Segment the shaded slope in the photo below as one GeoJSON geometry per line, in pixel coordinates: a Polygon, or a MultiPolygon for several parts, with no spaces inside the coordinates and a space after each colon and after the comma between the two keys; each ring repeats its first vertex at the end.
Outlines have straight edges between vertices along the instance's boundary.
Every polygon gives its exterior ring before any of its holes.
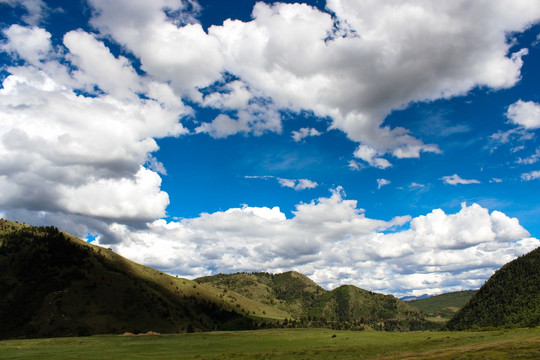
{"type": "Polygon", "coordinates": [[[446,325],[449,330],[460,330],[481,327],[523,327],[540,325],[540,248],[537,249],[506,264],[500,269],[480,288],[478,292],[446,325]]]}
{"type": "Polygon", "coordinates": [[[66,336],[112,333],[154,331],[168,333],[204,330],[250,328],[252,317],[284,318],[283,314],[269,306],[265,306],[232,292],[226,295],[220,290],[185,279],[172,277],[153,269],[136,264],[108,250],[88,244],[77,238],[52,227],[37,228],[0,219],[0,314],[0,338],[66,336]]]}
{"type": "Polygon", "coordinates": [[[436,318],[442,321],[447,321],[476,294],[477,290],[465,290],[437,295],[422,299],[414,300],[407,302],[412,306],[418,308],[432,318],[436,318]]]}

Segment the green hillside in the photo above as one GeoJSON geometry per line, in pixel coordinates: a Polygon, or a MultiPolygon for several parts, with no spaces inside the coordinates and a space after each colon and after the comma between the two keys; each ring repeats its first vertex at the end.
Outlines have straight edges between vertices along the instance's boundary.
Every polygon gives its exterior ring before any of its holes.
{"type": "Polygon", "coordinates": [[[33,227],[0,219],[0,315],[0,338],[68,336],[129,332],[138,333],[152,331],[167,333],[187,332],[203,330],[248,328],[252,327],[252,319],[283,319],[289,314],[231,292],[224,294],[221,290],[185,279],[170,276],[153,269],[136,264],[106,249],[88,244],[81,240],[52,227],[33,227]]]}
{"type": "Polygon", "coordinates": [[[171,276],[128,260],[107,249],[89,244],[53,227],[34,227],[0,219],[0,334],[0,338],[78,336],[82,335],[156,332],[163,333],[279,327],[331,327],[335,329],[369,329],[406,331],[433,327],[419,310],[389,295],[377,294],[351,286],[342,286],[329,292],[298,272],[218,275],[199,279],[195,281],[171,276]]]}
{"type": "Polygon", "coordinates": [[[308,315],[307,309],[314,305],[316,296],[326,292],[324,289],[302,274],[292,271],[279,274],[257,273],[220,274],[196,279],[198,283],[211,285],[224,290],[236,292],[256,301],[276,308],[288,313],[288,317],[299,319],[308,315]]]}
{"type": "Polygon", "coordinates": [[[467,290],[463,291],[459,291],[432,296],[427,298],[410,301],[407,303],[419,309],[428,315],[430,319],[443,322],[448,320],[461,308],[476,294],[477,290],[467,290]]]}
{"type": "Polygon", "coordinates": [[[540,248],[539,248],[506,264],[500,269],[480,288],[478,292],[446,325],[449,330],[460,330],[481,327],[524,327],[540,325],[540,248]]]}
{"type": "Polygon", "coordinates": [[[417,309],[390,295],[378,294],[349,285],[345,285],[330,291],[324,289],[302,274],[295,272],[287,272],[282,274],[253,273],[223,274],[195,279],[202,284],[210,284],[219,288],[237,292],[252,299],[288,312],[293,320],[303,326],[329,326],[341,328],[363,329],[369,327],[379,330],[411,330],[431,328],[435,325],[425,320],[423,314],[417,309]]]}

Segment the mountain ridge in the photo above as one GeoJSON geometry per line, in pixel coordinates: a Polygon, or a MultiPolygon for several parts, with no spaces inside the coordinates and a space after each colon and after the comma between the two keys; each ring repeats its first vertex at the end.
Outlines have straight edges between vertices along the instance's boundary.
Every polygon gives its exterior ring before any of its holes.
{"type": "Polygon", "coordinates": [[[0,292],[4,294],[0,299],[0,317],[4,320],[0,326],[0,338],[74,336],[125,332],[138,333],[153,331],[162,333],[246,329],[282,326],[315,326],[347,329],[410,330],[430,326],[421,312],[390,295],[377,294],[346,284],[329,292],[302,274],[294,271],[278,274],[259,273],[251,274],[220,275],[196,281],[175,277],[131,261],[107,249],[91,244],[51,226],[37,227],[0,219],[0,292]],[[229,279],[234,286],[214,286],[209,279],[229,279]]]}
{"type": "Polygon", "coordinates": [[[273,305],[282,310],[289,312],[294,319],[299,321],[303,324],[318,323],[322,322],[353,329],[374,328],[378,330],[413,330],[436,327],[431,323],[427,322],[422,312],[391,295],[379,294],[350,285],[344,285],[329,291],[321,287],[304,275],[293,271],[279,274],[255,273],[220,274],[194,279],[200,283],[207,283],[219,288],[223,288],[241,293],[248,297],[273,305]]]}
{"type": "MultiPolygon", "coordinates": [[[[176,277],[136,263],[104,248],[91,244],[51,226],[37,227],[0,219],[0,293],[4,295],[0,299],[0,338],[70,336],[128,332],[141,333],[152,331],[163,333],[248,329],[271,327],[329,327],[337,329],[404,331],[440,328],[442,320],[437,324],[428,320],[435,314],[445,319],[452,314],[446,310],[456,311],[473,293],[466,291],[446,294],[407,303],[391,295],[379,294],[350,285],[343,285],[332,290],[326,290],[304,275],[295,271],[273,274],[260,272],[254,273],[219,274],[192,280],[176,277]],[[450,307],[446,301],[451,298],[450,307]]],[[[536,326],[540,324],[540,248],[503,265],[447,324],[446,329],[457,330],[490,326],[536,326]]]]}
{"type": "Polygon", "coordinates": [[[257,303],[233,292],[225,296],[217,289],[187,279],[174,277],[159,271],[133,262],[107,249],[87,243],[54,227],[34,227],[0,219],[0,293],[4,294],[0,299],[0,316],[3,320],[0,329],[0,338],[67,336],[130,332],[137,333],[153,331],[168,333],[226,329],[249,328],[253,320],[259,316],[269,320],[286,318],[287,314],[272,307],[257,303]]]}

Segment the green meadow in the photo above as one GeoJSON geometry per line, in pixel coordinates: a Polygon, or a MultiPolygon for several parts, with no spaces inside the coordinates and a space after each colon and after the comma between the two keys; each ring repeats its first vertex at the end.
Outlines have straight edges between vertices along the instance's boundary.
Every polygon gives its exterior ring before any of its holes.
{"type": "Polygon", "coordinates": [[[283,329],[225,332],[214,332],[172,335],[123,336],[113,335],[87,337],[0,341],[0,359],[123,359],[317,359],[515,359],[540,359],[540,328],[531,329],[449,332],[415,332],[397,333],[362,331],[338,331],[327,329],[283,329]]]}

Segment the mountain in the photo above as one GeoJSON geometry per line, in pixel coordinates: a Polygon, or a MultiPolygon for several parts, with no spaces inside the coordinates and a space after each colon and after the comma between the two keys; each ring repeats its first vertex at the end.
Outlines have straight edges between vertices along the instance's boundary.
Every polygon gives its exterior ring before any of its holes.
{"type": "Polygon", "coordinates": [[[52,227],[34,227],[0,219],[0,315],[0,338],[68,336],[129,332],[138,333],[152,331],[167,333],[186,332],[204,330],[250,328],[254,318],[283,319],[290,315],[273,307],[253,301],[233,292],[224,294],[221,290],[185,279],[174,277],[130,261],[109,250],[89,244],[71,235],[52,227]]]}
{"type": "Polygon", "coordinates": [[[463,291],[452,292],[419,299],[411,300],[407,303],[421,310],[425,313],[432,319],[436,321],[447,321],[475,295],[477,290],[467,290],[463,291]]]}
{"type": "Polygon", "coordinates": [[[377,294],[351,286],[342,286],[331,291],[327,291],[302,274],[295,272],[272,274],[267,273],[218,275],[193,281],[168,275],[154,269],[137,264],[107,249],[87,243],[54,227],[36,227],[0,219],[0,339],[91,335],[95,334],[144,333],[150,331],[162,333],[246,329],[282,326],[316,326],[340,329],[414,330],[433,327],[419,310],[390,295],[377,294]]]}
{"type": "Polygon", "coordinates": [[[307,277],[297,272],[292,271],[279,274],[255,273],[218,274],[213,276],[204,277],[196,279],[195,281],[202,284],[208,284],[224,290],[236,292],[256,301],[276,308],[288,313],[288,317],[299,318],[306,315],[305,310],[314,305],[316,295],[323,294],[325,290],[307,277]]]}
{"type": "Polygon", "coordinates": [[[427,294],[422,294],[424,295],[416,296],[405,296],[400,298],[400,300],[407,302],[428,298],[431,296],[427,294]]]}
{"type": "Polygon", "coordinates": [[[497,271],[488,280],[462,309],[458,311],[455,315],[445,326],[450,330],[458,330],[488,327],[527,327],[540,325],[540,248],[539,248],[510,262],[497,271]]]}
{"type": "Polygon", "coordinates": [[[273,306],[290,314],[291,318],[303,325],[310,325],[330,324],[335,327],[348,328],[364,328],[364,325],[380,330],[413,330],[433,327],[433,324],[426,321],[423,314],[417,309],[390,295],[378,294],[349,285],[341,286],[331,291],[327,291],[305,276],[297,272],[292,271],[280,274],[256,273],[221,274],[195,279],[202,284],[210,284],[215,287],[230,291],[234,291],[259,302],[273,306]]]}

